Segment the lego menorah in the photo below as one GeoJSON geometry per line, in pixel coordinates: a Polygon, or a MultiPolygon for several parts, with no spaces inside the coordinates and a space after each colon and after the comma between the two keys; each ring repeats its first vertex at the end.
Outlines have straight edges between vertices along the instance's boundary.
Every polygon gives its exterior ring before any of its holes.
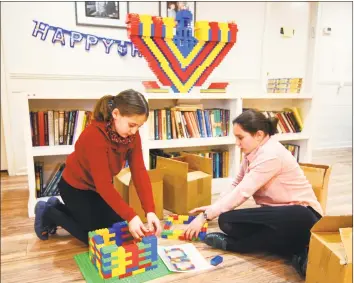
{"type": "Polygon", "coordinates": [[[116,277],[123,278],[138,274],[152,269],[157,268],[158,255],[157,250],[157,237],[152,233],[148,233],[139,241],[134,240],[129,231],[127,221],[116,223],[110,228],[96,230],[89,233],[89,256],[92,263],[103,280],[116,277]]]}
{"type": "Polygon", "coordinates": [[[127,15],[127,29],[129,38],[143,56],[148,62],[150,68],[163,86],[171,87],[172,91],[176,93],[187,93],[195,86],[201,86],[215,69],[222,61],[236,42],[236,37],[238,29],[236,24],[232,22],[228,23],[201,21],[196,22],[194,28],[194,36],[191,24],[193,16],[189,10],[182,10],[176,13],[176,19],[169,17],[164,18],[148,15],[143,15],[131,13],[127,15]]]}
{"type": "MultiPolygon", "coordinates": [[[[171,215],[170,215],[165,218],[165,222],[162,233],[161,234],[161,238],[185,240],[184,230],[180,229],[172,229],[173,224],[188,224],[192,222],[195,218],[195,216],[181,215],[173,214],[171,215]]],[[[207,231],[208,225],[208,223],[206,222],[199,233],[197,238],[195,237],[194,236],[192,240],[196,241],[199,240],[204,240],[207,231]]]]}

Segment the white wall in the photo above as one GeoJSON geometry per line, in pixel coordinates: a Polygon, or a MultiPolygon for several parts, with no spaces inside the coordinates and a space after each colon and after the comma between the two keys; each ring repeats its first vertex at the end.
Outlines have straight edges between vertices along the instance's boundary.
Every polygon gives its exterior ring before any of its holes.
{"type": "Polygon", "coordinates": [[[332,35],[325,35],[321,33],[319,36],[318,56],[316,94],[314,102],[314,129],[316,132],[313,143],[313,148],[326,148],[345,147],[352,146],[352,98],[352,6],[352,2],[321,2],[321,9],[320,28],[331,27],[332,31],[332,35]],[[341,82],[344,86],[340,87],[341,82]]]}
{"type": "MultiPolygon", "coordinates": [[[[1,4],[1,35],[7,81],[7,102],[9,109],[8,121],[11,134],[9,141],[15,150],[11,154],[14,158],[14,173],[26,173],[25,150],[23,146],[23,125],[19,122],[18,91],[68,93],[98,91],[104,93],[114,93],[127,87],[140,88],[140,80],[156,79],[143,58],[132,58],[129,54],[122,58],[112,49],[110,54],[105,54],[103,45],[97,45],[87,52],[82,42],[71,49],[67,41],[65,46],[50,41],[54,32],[50,31],[45,41],[32,36],[34,25],[33,20],[42,21],[54,26],[109,38],[128,40],[126,30],[122,29],[82,26],[76,26],[74,2],[6,2],[1,4]]],[[[209,79],[230,81],[232,90],[246,89],[240,86],[246,85],[249,91],[259,91],[262,76],[269,72],[273,75],[305,76],[307,60],[306,47],[308,43],[309,3],[217,2],[198,2],[197,7],[197,20],[234,21],[238,24],[238,41],[221,65],[215,71],[209,79]],[[295,37],[288,40],[280,39],[279,32],[281,25],[295,28],[295,37]]],[[[134,5],[133,9],[139,8],[139,12],[147,11],[151,12],[151,4],[142,2],[134,5]]],[[[329,136],[327,140],[329,145],[338,145],[337,137],[329,136]]],[[[322,133],[315,131],[314,136],[319,135],[321,140],[322,133]]],[[[337,10],[334,2],[330,10],[337,10]]],[[[347,139],[349,134],[342,138],[347,139]]]]}

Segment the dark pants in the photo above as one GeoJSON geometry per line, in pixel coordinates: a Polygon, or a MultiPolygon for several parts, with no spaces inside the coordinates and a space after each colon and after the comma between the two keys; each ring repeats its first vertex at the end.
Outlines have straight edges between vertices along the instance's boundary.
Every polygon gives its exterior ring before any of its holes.
{"type": "Polygon", "coordinates": [[[306,207],[298,205],[291,206],[287,206],[273,207],[269,206],[254,208],[234,210],[221,214],[218,219],[220,228],[224,233],[228,235],[230,239],[227,245],[227,250],[241,253],[264,252],[272,252],[284,255],[290,255],[301,251],[309,244],[310,236],[310,231],[313,226],[322,216],[310,207],[306,207]]]}
{"type": "Polygon", "coordinates": [[[69,232],[70,234],[86,244],[88,244],[88,232],[93,230],[111,227],[115,223],[123,220],[102,198],[98,193],[88,190],[80,190],[70,186],[62,177],[58,184],[61,196],[64,204],[61,204],[57,207],[49,207],[44,216],[45,224],[53,223],[69,232]]]}

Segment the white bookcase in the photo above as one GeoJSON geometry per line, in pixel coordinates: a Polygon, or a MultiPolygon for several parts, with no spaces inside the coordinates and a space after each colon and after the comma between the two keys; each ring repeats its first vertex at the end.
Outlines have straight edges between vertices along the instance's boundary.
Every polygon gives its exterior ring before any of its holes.
{"type": "MultiPolygon", "coordinates": [[[[154,94],[144,93],[151,109],[159,109],[179,104],[203,104],[204,108],[222,108],[230,110],[229,136],[224,137],[158,140],[149,140],[149,122],[145,123],[140,130],[145,166],[149,168],[149,149],[163,149],[167,151],[191,151],[209,149],[227,149],[230,153],[228,178],[215,178],[212,182],[213,193],[218,193],[225,189],[229,186],[236,175],[240,164],[241,154],[239,150],[235,145],[235,139],[232,129],[232,120],[241,113],[243,108],[256,108],[264,110],[281,110],[286,107],[296,106],[300,109],[304,124],[304,130],[300,133],[275,135],[282,142],[289,142],[300,145],[300,162],[307,162],[311,160],[311,108],[312,96],[307,94],[261,94],[257,96],[238,95],[233,93],[217,94],[203,94],[199,93],[181,94],[154,94]]],[[[28,211],[29,217],[33,217],[35,204],[38,200],[36,197],[34,164],[36,160],[44,162],[44,182],[45,184],[58,163],[65,161],[67,155],[74,151],[74,145],[42,146],[32,147],[31,128],[29,115],[23,115],[26,127],[24,133],[27,152],[28,184],[29,194],[28,211]]],[[[26,112],[42,110],[68,110],[73,109],[92,110],[97,100],[104,94],[100,93],[88,94],[59,94],[42,93],[30,94],[24,93],[23,98],[26,112]]]]}

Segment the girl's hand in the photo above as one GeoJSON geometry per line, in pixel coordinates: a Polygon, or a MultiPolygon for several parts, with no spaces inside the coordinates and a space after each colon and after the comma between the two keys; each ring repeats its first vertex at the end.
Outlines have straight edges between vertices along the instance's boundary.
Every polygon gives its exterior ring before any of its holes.
{"type": "Polygon", "coordinates": [[[140,239],[144,237],[145,235],[143,234],[148,232],[148,231],[145,227],[140,218],[137,214],[128,224],[130,232],[135,239],[140,239]]]}
{"type": "Polygon", "coordinates": [[[189,210],[189,214],[194,214],[200,212],[205,212],[210,206],[210,205],[208,206],[204,206],[196,208],[190,211],[189,210]]]}
{"type": "Polygon", "coordinates": [[[147,220],[149,231],[154,232],[156,236],[159,236],[161,232],[162,227],[161,229],[160,221],[156,215],[156,214],[152,212],[148,212],[150,213],[147,213],[147,220]]]}
{"type": "Polygon", "coordinates": [[[201,229],[205,223],[206,221],[204,218],[203,214],[199,214],[188,226],[185,232],[185,238],[188,240],[192,240],[193,236],[194,236],[197,238],[201,229]]]}

